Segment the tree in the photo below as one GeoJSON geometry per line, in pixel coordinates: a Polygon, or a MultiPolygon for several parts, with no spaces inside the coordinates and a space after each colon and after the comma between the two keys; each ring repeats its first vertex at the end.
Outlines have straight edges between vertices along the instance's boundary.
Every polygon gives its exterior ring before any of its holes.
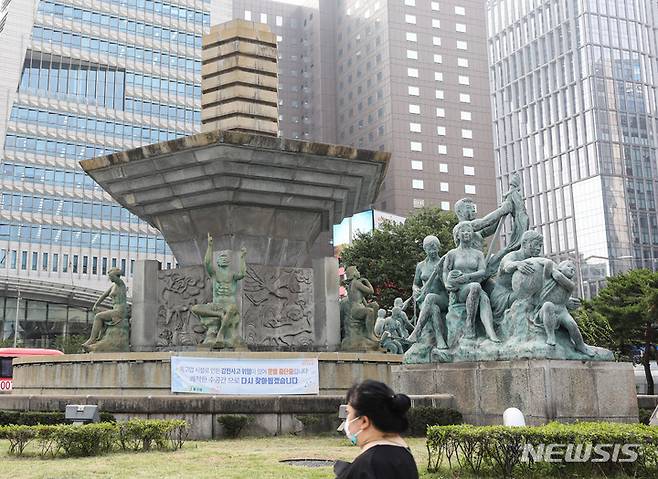
{"type": "Polygon", "coordinates": [[[608,278],[606,285],[592,301],[585,302],[582,309],[588,314],[599,315],[605,318],[613,332],[611,345],[617,353],[626,354],[633,346],[643,346],[642,358],[647,382],[648,394],[654,394],[654,384],[650,369],[650,361],[652,357],[656,358],[656,342],[658,338],[658,273],[645,269],[639,269],[608,278]]]}
{"type": "Polygon", "coordinates": [[[391,308],[396,297],[401,297],[406,300],[411,294],[416,264],[425,258],[422,246],[423,238],[428,235],[436,235],[441,243],[440,255],[444,254],[453,247],[452,230],[457,222],[456,214],[435,208],[424,208],[413,214],[402,225],[385,220],[380,228],[368,233],[359,234],[352,244],[344,249],[341,255],[341,263],[345,266],[356,266],[360,273],[370,281],[375,289],[375,294],[381,307],[391,308]]]}

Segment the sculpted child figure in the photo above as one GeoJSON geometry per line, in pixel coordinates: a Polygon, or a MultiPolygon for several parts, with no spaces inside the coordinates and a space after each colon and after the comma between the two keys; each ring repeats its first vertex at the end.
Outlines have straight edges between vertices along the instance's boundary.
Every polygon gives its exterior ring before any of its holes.
{"type": "Polygon", "coordinates": [[[443,269],[443,278],[445,286],[455,297],[455,303],[465,304],[466,312],[466,327],[464,334],[466,338],[473,338],[475,334],[475,320],[479,310],[479,316],[489,339],[494,342],[500,342],[494,330],[492,310],[489,298],[482,288],[481,283],[486,277],[486,263],[482,251],[474,246],[474,231],[470,222],[463,222],[457,224],[453,230],[455,241],[459,246],[446,254],[443,269]]]}
{"type": "Polygon", "coordinates": [[[404,354],[404,349],[401,340],[407,338],[408,334],[404,326],[393,316],[386,317],[386,309],[379,309],[374,331],[376,336],[380,337],[380,346],[393,354],[404,354]]]}
{"type": "Polygon", "coordinates": [[[413,331],[414,326],[409,320],[407,314],[403,311],[404,303],[402,298],[399,297],[394,300],[394,305],[391,311],[391,316],[401,324],[407,331],[407,335],[404,336],[407,337],[409,332],[413,331]]]}
{"type": "Polygon", "coordinates": [[[374,288],[368,279],[362,278],[360,273],[355,266],[349,266],[345,272],[348,285],[348,291],[347,302],[348,314],[345,320],[345,336],[341,344],[342,350],[350,350],[373,349],[377,347],[377,341],[374,335],[375,322],[377,318],[378,304],[374,301],[367,299],[374,294],[374,288]]]}
{"type": "Polygon", "coordinates": [[[546,343],[551,346],[555,346],[556,342],[555,331],[562,326],[568,331],[571,340],[577,350],[589,356],[595,356],[594,351],[585,344],[576,322],[570,314],[567,306],[570,302],[571,296],[576,286],[573,279],[577,270],[572,260],[565,260],[560,263],[555,270],[555,262],[547,261],[544,266],[544,285],[540,294],[538,304],[541,306],[534,319],[539,319],[543,324],[547,337],[546,343]]]}
{"type": "Polygon", "coordinates": [[[239,336],[240,314],[238,309],[237,292],[238,281],[242,280],[246,273],[246,248],[242,248],[240,254],[240,261],[239,272],[235,273],[230,269],[231,261],[231,252],[226,250],[219,252],[216,267],[213,263],[213,237],[208,233],[208,245],[204,259],[205,268],[212,280],[213,302],[206,304],[200,304],[192,306],[192,312],[199,317],[200,322],[206,329],[206,334],[203,344],[213,345],[219,348],[234,348],[242,345],[242,341],[239,336]]]}

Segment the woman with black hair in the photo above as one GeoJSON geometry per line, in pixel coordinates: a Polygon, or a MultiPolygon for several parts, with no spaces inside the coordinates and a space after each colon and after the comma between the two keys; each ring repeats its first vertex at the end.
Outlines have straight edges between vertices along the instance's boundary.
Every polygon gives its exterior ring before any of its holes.
{"type": "Polygon", "coordinates": [[[417,467],[409,448],[400,434],[408,428],[406,413],[411,405],[410,397],[403,394],[397,394],[385,384],[374,380],[366,380],[353,386],[347,393],[347,417],[341,426],[342,430],[353,445],[358,445],[361,449],[359,456],[351,463],[338,461],[333,468],[337,479],[419,479],[417,467]]]}

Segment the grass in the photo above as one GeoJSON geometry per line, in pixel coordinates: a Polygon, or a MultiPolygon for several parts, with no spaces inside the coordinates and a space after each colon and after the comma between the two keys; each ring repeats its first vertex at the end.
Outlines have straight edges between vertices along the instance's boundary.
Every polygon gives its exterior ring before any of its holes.
{"type": "MultiPolygon", "coordinates": [[[[288,479],[303,478],[308,479],[335,478],[331,467],[313,468],[288,465],[278,462],[283,459],[302,458],[353,460],[360,450],[348,444],[344,437],[306,437],[284,436],[271,438],[249,438],[233,440],[186,442],[182,450],[172,452],[114,453],[99,457],[67,459],[42,459],[38,457],[24,457],[18,458],[7,455],[8,441],[0,441],[0,477],[7,479],[135,479],[151,478],[164,479],[187,478],[202,479],[211,478],[233,479],[250,478],[263,479],[284,478],[288,479]]],[[[409,438],[409,443],[423,478],[438,477],[426,473],[427,454],[424,438],[409,438]]]]}

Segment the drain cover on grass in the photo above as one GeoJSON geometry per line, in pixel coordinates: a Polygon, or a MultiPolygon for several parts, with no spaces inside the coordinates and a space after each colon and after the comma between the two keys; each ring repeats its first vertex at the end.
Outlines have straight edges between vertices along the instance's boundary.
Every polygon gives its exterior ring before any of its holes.
{"type": "Polygon", "coordinates": [[[279,461],[290,465],[306,467],[331,467],[335,464],[335,460],[319,459],[301,458],[299,459],[289,459],[279,461]]]}

